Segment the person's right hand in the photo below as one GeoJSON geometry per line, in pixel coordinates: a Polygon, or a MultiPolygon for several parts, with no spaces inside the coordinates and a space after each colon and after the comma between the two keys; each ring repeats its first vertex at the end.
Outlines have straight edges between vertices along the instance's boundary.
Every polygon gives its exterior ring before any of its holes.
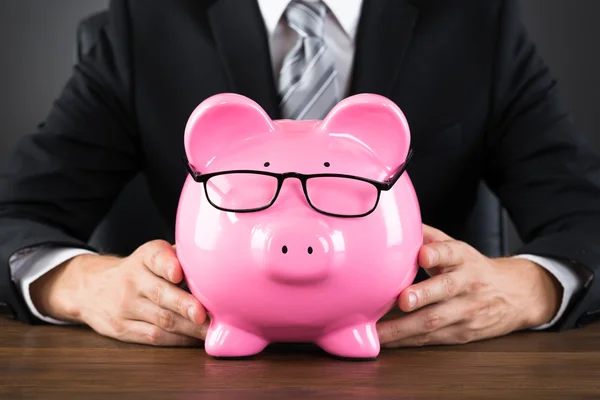
{"type": "Polygon", "coordinates": [[[169,243],[162,241],[153,241],[142,246],[127,258],[93,255],[81,255],[61,265],[34,282],[30,288],[33,302],[42,314],[60,320],[86,324],[100,334],[126,342],[165,346],[193,346],[205,339],[207,326],[205,309],[195,297],[177,286],[183,279],[183,271],[176,256],[175,250],[169,243]]]}

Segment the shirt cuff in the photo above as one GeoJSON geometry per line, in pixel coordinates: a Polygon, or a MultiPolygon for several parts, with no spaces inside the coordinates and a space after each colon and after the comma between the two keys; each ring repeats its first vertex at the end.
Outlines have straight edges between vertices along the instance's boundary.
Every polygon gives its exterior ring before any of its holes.
{"type": "Polygon", "coordinates": [[[96,254],[87,250],[72,248],[55,248],[41,247],[11,258],[9,264],[13,280],[21,293],[31,313],[38,318],[48,323],[58,325],[74,325],[71,322],[61,321],[41,314],[34,305],[30,293],[30,285],[39,278],[53,269],[65,262],[79,255],[86,254],[96,254]]]}
{"type": "Polygon", "coordinates": [[[554,318],[548,323],[532,328],[532,330],[543,330],[552,327],[563,315],[567,307],[575,294],[583,287],[583,283],[575,272],[565,264],[553,259],[533,255],[525,254],[515,256],[515,258],[520,258],[529,260],[539,265],[553,275],[561,285],[563,289],[563,294],[560,307],[554,318]]]}

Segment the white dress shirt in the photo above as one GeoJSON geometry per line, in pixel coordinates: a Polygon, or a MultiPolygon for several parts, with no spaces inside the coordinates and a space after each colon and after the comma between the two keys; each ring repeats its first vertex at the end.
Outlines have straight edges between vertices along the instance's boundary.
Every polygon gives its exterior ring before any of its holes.
{"type": "MultiPolygon", "coordinates": [[[[355,49],[355,37],[363,0],[323,0],[329,9],[324,28],[324,37],[326,44],[334,59],[337,70],[338,86],[344,88],[344,93],[348,93],[351,71],[355,49]]],[[[32,313],[44,321],[55,324],[68,324],[63,322],[41,315],[32,303],[29,291],[31,283],[58,265],[78,255],[91,253],[85,250],[58,248],[39,248],[30,252],[12,258],[10,263],[13,279],[16,283],[32,313]]],[[[286,54],[292,49],[297,38],[295,31],[288,26],[282,18],[284,12],[291,0],[257,0],[268,33],[274,78],[277,83],[279,69],[286,54]]],[[[556,260],[529,255],[518,256],[538,264],[554,275],[561,284],[563,289],[562,301],[558,313],[552,321],[534,329],[544,329],[553,325],[563,314],[572,297],[582,284],[571,269],[556,260]]]]}

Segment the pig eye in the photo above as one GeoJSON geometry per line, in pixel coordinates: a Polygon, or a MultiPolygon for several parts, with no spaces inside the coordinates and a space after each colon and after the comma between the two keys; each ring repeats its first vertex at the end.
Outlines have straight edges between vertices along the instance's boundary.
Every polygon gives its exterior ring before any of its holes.
{"type": "Polygon", "coordinates": [[[324,165],[326,167],[330,167],[330,163],[329,162],[325,162],[324,165]]]}
{"type": "Polygon", "coordinates": [[[270,162],[265,162],[264,165],[264,167],[269,167],[270,166],[270,162]]]}

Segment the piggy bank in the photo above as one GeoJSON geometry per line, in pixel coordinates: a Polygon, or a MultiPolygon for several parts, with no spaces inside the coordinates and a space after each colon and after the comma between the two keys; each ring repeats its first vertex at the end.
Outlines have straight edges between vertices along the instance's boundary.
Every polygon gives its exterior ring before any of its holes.
{"type": "Polygon", "coordinates": [[[219,358],[255,356],[271,343],[313,343],[335,357],[354,359],[375,359],[381,350],[375,323],[395,305],[402,290],[412,283],[418,270],[417,255],[422,244],[421,215],[415,191],[406,169],[411,154],[409,126],[401,110],[391,101],[378,95],[362,94],[350,97],[337,104],[323,120],[272,120],[258,104],[246,97],[226,93],[208,98],[194,110],[186,126],[184,140],[188,175],[181,192],[176,219],[176,251],[191,293],[205,306],[211,321],[204,347],[207,354],[219,358]]]}

